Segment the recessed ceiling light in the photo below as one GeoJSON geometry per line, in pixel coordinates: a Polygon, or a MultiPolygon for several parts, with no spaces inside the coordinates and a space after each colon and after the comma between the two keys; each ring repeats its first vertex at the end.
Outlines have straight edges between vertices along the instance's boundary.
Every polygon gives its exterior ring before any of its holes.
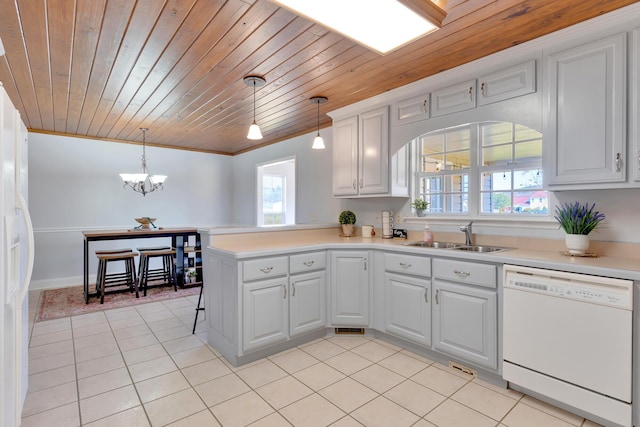
{"type": "MultiPolygon", "coordinates": [[[[381,54],[385,54],[429,33],[439,28],[445,13],[433,4],[418,6],[415,1],[379,0],[271,0],[275,3],[298,14],[329,28],[381,54]],[[411,8],[404,6],[403,2],[415,6],[411,8]]],[[[420,0],[427,4],[430,0],[420,0]]]]}

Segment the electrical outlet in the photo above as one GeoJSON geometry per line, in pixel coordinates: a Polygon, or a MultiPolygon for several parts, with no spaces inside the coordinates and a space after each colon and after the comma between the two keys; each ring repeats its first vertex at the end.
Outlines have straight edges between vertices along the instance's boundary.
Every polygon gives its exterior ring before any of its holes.
{"type": "Polygon", "coordinates": [[[399,212],[397,215],[396,213],[396,218],[395,223],[398,224],[402,223],[403,218],[401,214],[399,212]]]}
{"type": "Polygon", "coordinates": [[[316,212],[312,212],[311,217],[311,221],[317,221],[317,216],[316,212]]]}

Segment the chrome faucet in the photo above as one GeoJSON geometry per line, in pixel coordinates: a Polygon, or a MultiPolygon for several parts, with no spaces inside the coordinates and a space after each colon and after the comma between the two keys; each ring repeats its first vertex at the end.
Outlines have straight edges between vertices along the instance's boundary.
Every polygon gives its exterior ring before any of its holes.
{"type": "Polygon", "coordinates": [[[473,221],[470,221],[468,224],[460,227],[460,231],[464,232],[465,234],[465,245],[470,247],[473,243],[472,242],[472,225],[473,221]]]}

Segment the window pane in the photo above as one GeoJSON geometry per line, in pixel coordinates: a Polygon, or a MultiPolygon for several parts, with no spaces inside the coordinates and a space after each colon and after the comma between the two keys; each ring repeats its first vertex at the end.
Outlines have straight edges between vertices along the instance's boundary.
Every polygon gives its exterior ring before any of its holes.
{"type": "Polygon", "coordinates": [[[520,143],[515,144],[515,156],[516,160],[539,161],[542,157],[542,139],[532,141],[520,143]]]}
{"type": "Polygon", "coordinates": [[[437,134],[433,135],[428,135],[421,138],[422,148],[422,155],[429,155],[435,153],[440,153],[444,152],[444,138],[443,134],[437,134]]]}
{"type": "Polygon", "coordinates": [[[460,151],[446,154],[446,158],[445,167],[446,170],[454,170],[469,169],[471,161],[470,156],[470,151],[460,151]]]}
{"type": "Polygon", "coordinates": [[[451,131],[446,133],[446,151],[463,150],[470,150],[471,133],[469,128],[465,127],[460,129],[451,131]]]}
{"type": "Polygon", "coordinates": [[[512,186],[512,179],[511,171],[506,170],[504,171],[490,172],[486,172],[482,174],[481,190],[484,191],[507,190],[511,190],[512,186]]]}
{"type": "Polygon", "coordinates": [[[481,195],[482,213],[510,213],[512,209],[511,208],[511,197],[509,192],[488,192],[481,195]]]}
{"type": "Polygon", "coordinates": [[[512,161],[512,145],[511,144],[507,145],[499,145],[482,149],[482,166],[506,165],[507,163],[512,161]]]}
{"type": "Polygon", "coordinates": [[[514,189],[537,189],[541,188],[542,184],[542,178],[540,169],[529,169],[525,170],[514,170],[514,189]]]}
{"type": "Polygon", "coordinates": [[[487,123],[481,125],[481,137],[483,146],[488,146],[507,143],[511,143],[513,140],[513,127],[512,123],[499,122],[497,123],[487,123]]]}
{"type": "Polygon", "coordinates": [[[447,210],[447,212],[456,213],[468,213],[468,194],[464,193],[459,194],[445,194],[445,199],[447,210]]]}
{"type": "Polygon", "coordinates": [[[536,139],[541,139],[543,134],[533,129],[529,128],[525,126],[516,124],[515,127],[515,140],[516,142],[520,141],[536,139]]]}
{"type": "Polygon", "coordinates": [[[548,214],[548,201],[547,192],[538,190],[540,191],[519,191],[514,193],[514,211],[523,214],[548,214]]]}
{"type": "Polygon", "coordinates": [[[422,162],[422,172],[426,172],[430,173],[437,172],[441,170],[444,163],[444,154],[440,153],[441,154],[427,156],[423,157],[422,162]]]}

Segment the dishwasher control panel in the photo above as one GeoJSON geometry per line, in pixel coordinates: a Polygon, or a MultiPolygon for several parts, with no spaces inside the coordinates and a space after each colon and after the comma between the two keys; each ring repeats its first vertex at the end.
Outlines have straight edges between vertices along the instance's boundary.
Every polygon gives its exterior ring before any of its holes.
{"type": "Polygon", "coordinates": [[[633,304],[633,282],[628,280],[608,278],[581,274],[514,266],[505,266],[505,276],[504,287],[564,298],[584,302],[588,302],[625,309],[631,309],[633,304]]]}

